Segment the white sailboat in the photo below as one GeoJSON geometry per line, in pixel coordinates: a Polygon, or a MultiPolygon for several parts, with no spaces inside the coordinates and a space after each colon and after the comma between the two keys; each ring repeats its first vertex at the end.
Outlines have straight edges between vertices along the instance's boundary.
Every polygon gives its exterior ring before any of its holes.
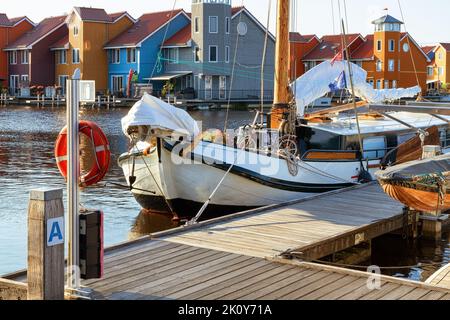
{"type": "MultiPolygon", "coordinates": [[[[384,158],[389,151],[432,126],[437,126],[441,131],[446,130],[450,118],[404,112],[376,116],[369,115],[362,117],[347,115],[305,115],[304,107],[330,91],[329,85],[342,74],[352,76],[352,92],[371,104],[417,95],[421,88],[375,90],[366,83],[366,71],[346,61],[324,62],[307,73],[290,86],[288,78],[288,34],[289,0],[278,0],[275,91],[274,107],[265,124],[256,122],[240,130],[236,136],[226,132],[226,143],[214,143],[205,139],[194,120],[184,111],[176,108],[150,95],[145,95],[122,121],[123,131],[134,143],[141,140],[157,139],[150,153],[144,155],[141,150],[135,150],[121,156],[119,162],[136,198],[144,208],[151,209],[167,204],[171,211],[182,217],[192,217],[200,211],[209,217],[301,198],[314,194],[338,189],[370,180],[384,158]],[[292,91],[288,88],[294,88],[296,104],[291,103],[292,91]]],[[[357,105],[353,104],[346,109],[351,109],[357,105]]]]}

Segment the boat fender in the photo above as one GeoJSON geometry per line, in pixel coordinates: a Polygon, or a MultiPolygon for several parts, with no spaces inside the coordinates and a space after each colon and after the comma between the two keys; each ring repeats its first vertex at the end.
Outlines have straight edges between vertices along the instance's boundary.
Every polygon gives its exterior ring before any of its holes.
{"type": "MultiPolygon", "coordinates": [[[[93,185],[102,180],[106,174],[109,168],[111,153],[109,143],[105,134],[94,122],[88,121],[79,121],[79,133],[84,134],[92,146],[92,150],[84,150],[81,148],[81,157],[83,157],[84,153],[83,151],[92,152],[94,162],[88,171],[80,176],[79,184],[81,188],[93,185]]],[[[55,148],[55,155],[58,168],[63,177],[67,179],[68,161],[67,149],[68,145],[67,130],[67,125],[61,131],[56,141],[55,148]]]]}

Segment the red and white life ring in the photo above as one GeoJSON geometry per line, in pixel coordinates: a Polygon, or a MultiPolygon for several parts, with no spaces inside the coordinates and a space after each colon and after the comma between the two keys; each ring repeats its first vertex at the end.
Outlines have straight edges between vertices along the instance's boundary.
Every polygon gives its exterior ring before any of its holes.
{"type": "MultiPolygon", "coordinates": [[[[94,122],[88,121],[79,121],[79,133],[85,135],[90,139],[95,150],[95,163],[88,172],[80,176],[80,187],[86,187],[95,184],[103,179],[107,172],[109,167],[111,154],[110,151],[109,143],[105,134],[94,122]]],[[[58,137],[55,146],[55,156],[59,170],[65,179],[67,177],[67,159],[68,161],[67,148],[68,143],[67,134],[67,127],[64,127],[58,137]]]]}

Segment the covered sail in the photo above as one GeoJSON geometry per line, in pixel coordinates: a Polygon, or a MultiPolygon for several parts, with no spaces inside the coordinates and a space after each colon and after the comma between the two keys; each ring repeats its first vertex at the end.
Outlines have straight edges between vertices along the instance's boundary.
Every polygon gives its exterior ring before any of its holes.
{"type": "Polygon", "coordinates": [[[393,198],[413,209],[425,212],[445,211],[450,209],[450,189],[447,188],[450,176],[450,155],[443,155],[433,158],[409,162],[400,165],[394,166],[382,171],[376,173],[377,178],[386,193],[393,198]]]}
{"type": "MultiPolygon", "coordinates": [[[[297,107],[297,111],[300,116],[304,116],[305,107],[331,91],[336,85],[337,80],[343,77],[343,71],[346,78],[347,88],[349,88],[349,82],[348,78],[349,72],[348,61],[324,61],[301,76],[291,85],[295,95],[297,107]]],[[[417,86],[405,89],[373,89],[373,86],[367,83],[367,72],[356,64],[350,63],[351,67],[353,82],[356,96],[361,98],[371,103],[380,103],[387,100],[397,100],[401,98],[412,97],[416,96],[421,92],[421,88],[417,86]]],[[[337,82],[342,84],[342,81],[337,82]]]]}
{"type": "Polygon", "coordinates": [[[200,131],[196,121],[185,111],[175,107],[155,97],[145,93],[141,100],[136,103],[122,120],[122,129],[125,135],[128,135],[128,128],[135,126],[148,126],[155,130],[174,132],[183,135],[197,136],[200,131]]]}

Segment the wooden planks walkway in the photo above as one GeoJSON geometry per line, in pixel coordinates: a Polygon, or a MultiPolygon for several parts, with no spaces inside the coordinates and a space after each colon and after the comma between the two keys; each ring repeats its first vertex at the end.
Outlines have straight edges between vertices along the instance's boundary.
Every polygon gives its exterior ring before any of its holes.
{"type": "Polygon", "coordinates": [[[370,290],[367,285],[369,274],[361,272],[336,268],[310,263],[299,263],[282,260],[278,261],[195,247],[159,240],[148,240],[110,251],[105,258],[106,267],[104,278],[100,280],[84,281],[83,285],[93,288],[95,299],[106,299],[163,300],[174,299],[197,300],[281,300],[354,299],[446,299],[450,299],[450,290],[434,287],[430,285],[381,276],[381,289],[370,290]]]}
{"type": "Polygon", "coordinates": [[[304,260],[314,260],[351,247],[360,243],[401,228],[404,224],[402,209],[402,205],[385,195],[378,184],[371,184],[334,192],[295,202],[289,205],[251,211],[247,213],[235,215],[202,224],[194,228],[181,228],[152,235],[156,238],[163,239],[170,242],[190,245],[205,248],[257,257],[273,257],[289,251],[299,252],[304,260]]]}
{"type": "Polygon", "coordinates": [[[450,264],[447,264],[436,272],[429,278],[426,281],[426,283],[436,286],[443,287],[449,289],[450,289],[450,264]]]}

